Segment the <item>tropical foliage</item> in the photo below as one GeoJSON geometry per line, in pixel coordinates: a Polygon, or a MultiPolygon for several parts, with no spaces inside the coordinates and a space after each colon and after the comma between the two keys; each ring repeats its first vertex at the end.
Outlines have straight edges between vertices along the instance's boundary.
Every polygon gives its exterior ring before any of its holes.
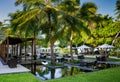
{"type": "MultiPolygon", "coordinates": [[[[120,26],[119,28],[120,22],[119,18],[120,16],[120,0],[117,0],[116,5],[116,10],[117,18],[116,20],[111,17],[108,15],[104,15],[98,14],[96,13],[98,8],[97,5],[92,2],[87,2],[83,4],[80,4],[80,0],[16,0],[15,6],[23,5],[22,10],[17,11],[13,13],[9,14],[10,18],[10,26],[9,24],[8,28],[4,28],[2,29],[6,36],[10,35],[24,38],[31,38],[31,37],[35,39],[34,44],[38,43],[38,44],[42,45],[47,46],[49,45],[51,49],[51,63],[54,64],[55,64],[55,58],[53,49],[55,41],[57,40],[61,41],[60,42],[59,46],[64,47],[70,45],[70,53],[73,61],[72,52],[72,46],[84,44],[89,44],[89,45],[94,47],[101,44],[105,43],[112,44],[118,47],[120,43],[119,44],[120,36],[120,26]],[[44,35],[44,39],[43,36],[41,39],[41,35],[44,35]]],[[[0,23],[1,26],[3,24],[1,23],[0,23]]]]}

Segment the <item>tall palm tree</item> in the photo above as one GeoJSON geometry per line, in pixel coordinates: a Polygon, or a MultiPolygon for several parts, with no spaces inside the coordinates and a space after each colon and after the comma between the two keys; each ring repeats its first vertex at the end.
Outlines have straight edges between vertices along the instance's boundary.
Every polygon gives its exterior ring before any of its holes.
{"type": "Polygon", "coordinates": [[[78,33],[79,34],[81,30],[84,30],[82,29],[87,30],[84,26],[82,21],[78,19],[77,14],[78,16],[79,10],[80,4],[79,6],[80,2],[77,0],[65,0],[61,2],[60,6],[59,6],[62,11],[67,14],[64,18],[65,23],[64,36],[67,36],[69,38],[70,48],[70,53],[72,62],[72,64],[74,60],[72,52],[72,41],[75,34],[78,33]]]}
{"type": "Polygon", "coordinates": [[[116,20],[113,24],[114,28],[115,28],[113,32],[114,36],[113,40],[112,41],[112,45],[116,45],[115,44],[118,38],[119,41],[120,34],[120,30],[119,25],[120,27],[120,21],[118,20],[116,20]]]}
{"type": "MultiPolygon", "coordinates": [[[[120,24],[120,20],[119,22],[120,16],[120,0],[117,0],[116,5],[115,14],[117,15],[117,19],[119,19],[115,21],[115,26],[117,26],[117,28],[120,24]]],[[[112,44],[114,44],[116,39],[117,39],[120,34],[120,31],[117,32],[115,37],[114,38],[112,42],[112,44]]],[[[120,30],[119,28],[118,31],[119,29],[120,30]]]]}
{"type": "Polygon", "coordinates": [[[90,28],[94,28],[95,27],[94,23],[95,25],[95,22],[97,22],[99,18],[98,17],[96,13],[97,9],[97,6],[92,2],[85,2],[87,3],[83,3],[83,5],[81,5],[80,9],[79,13],[80,12],[79,16],[80,18],[81,19],[85,21],[87,26],[90,28]]]}
{"type": "Polygon", "coordinates": [[[92,41],[93,42],[92,34],[95,28],[99,26],[101,21],[102,21],[102,18],[100,14],[96,14],[97,10],[97,7],[95,3],[91,2],[85,2],[87,3],[83,3],[80,8],[79,12],[80,14],[79,13],[79,18],[84,21],[85,25],[90,29],[91,34],[90,34],[85,38],[83,39],[83,43],[88,43],[92,41]]]}
{"type": "Polygon", "coordinates": [[[36,37],[37,33],[40,31],[48,36],[47,38],[49,39],[51,51],[51,63],[54,64],[55,64],[55,58],[53,50],[54,42],[56,38],[59,31],[61,30],[60,27],[62,27],[61,22],[62,24],[61,20],[63,16],[61,18],[61,15],[65,15],[61,13],[57,7],[57,1],[60,1],[58,0],[17,0],[16,5],[23,4],[24,6],[23,10],[25,10],[21,12],[15,16],[14,20],[10,21],[17,26],[16,27],[16,28],[22,30],[24,28],[25,33],[33,32],[34,33],[34,37],[36,37]]]}

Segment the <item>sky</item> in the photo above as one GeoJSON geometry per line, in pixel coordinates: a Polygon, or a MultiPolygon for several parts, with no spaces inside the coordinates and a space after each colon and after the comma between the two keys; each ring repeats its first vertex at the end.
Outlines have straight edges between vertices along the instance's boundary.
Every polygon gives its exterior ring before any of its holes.
{"type": "MultiPolygon", "coordinates": [[[[115,12],[115,5],[117,0],[81,0],[81,4],[85,3],[86,2],[94,2],[98,7],[98,11],[96,12],[104,15],[109,14],[110,17],[111,15],[114,19],[115,15],[114,12],[115,14],[114,10],[115,12]]],[[[9,19],[8,15],[11,13],[15,12],[16,10],[20,9],[20,5],[19,7],[16,7],[14,4],[16,0],[0,0],[0,21],[5,22],[3,21],[9,19]]]]}
{"type": "Polygon", "coordinates": [[[0,21],[5,22],[3,21],[9,19],[8,15],[11,13],[15,12],[16,10],[20,9],[20,7],[16,7],[14,3],[15,3],[16,0],[0,0],[0,21]]]}
{"type": "Polygon", "coordinates": [[[103,14],[104,15],[108,14],[113,17],[115,17],[115,11],[116,1],[118,0],[81,0],[81,4],[87,2],[93,2],[97,5],[98,9],[97,13],[103,14]]]}

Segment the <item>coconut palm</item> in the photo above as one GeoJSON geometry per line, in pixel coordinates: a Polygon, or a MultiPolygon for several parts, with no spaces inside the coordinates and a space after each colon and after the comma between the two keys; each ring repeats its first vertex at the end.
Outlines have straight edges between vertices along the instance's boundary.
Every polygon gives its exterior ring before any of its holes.
{"type": "Polygon", "coordinates": [[[23,10],[25,11],[17,12],[19,13],[15,16],[14,20],[11,21],[12,24],[15,25],[15,30],[16,28],[20,30],[24,29],[24,32],[27,33],[32,33],[33,31],[34,35],[34,38],[37,34],[36,33],[40,32],[46,35],[47,39],[45,40],[49,40],[50,44],[51,52],[51,63],[54,64],[55,64],[55,58],[53,50],[54,43],[56,39],[57,38],[58,38],[60,32],[64,27],[64,22],[62,22],[62,18],[66,16],[70,17],[64,13],[60,11],[59,10],[57,5],[57,1],[60,1],[58,0],[17,0],[16,5],[22,4],[22,2],[24,7],[23,10]]]}
{"type": "Polygon", "coordinates": [[[74,34],[75,36],[77,32],[79,34],[81,30],[86,30],[87,32],[87,28],[84,27],[86,26],[84,26],[82,21],[77,18],[79,17],[77,17],[79,13],[79,6],[80,8],[79,3],[81,3],[77,0],[64,0],[64,2],[63,0],[59,6],[62,11],[64,11],[64,13],[68,14],[64,17],[65,25],[64,23],[65,28],[64,31],[64,35],[62,35],[70,39],[67,40],[69,40],[70,46],[70,53],[72,62],[72,64],[74,60],[72,52],[72,41],[74,37],[74,34]]]}
{"type": "Polygon", "coordinates": [[[113,24],[114,28],[115,28],[113,32],[114,36],[113,40],[112,41],[112,45],[116,45],[114,44],[117,43],[117,38],[119,41],[120,34],[120,30],[119,25],[120,27],[120,21],[118,20],[116,20],[113,24]]]}
{"type": "MultiPolygon", "coordinates": [[[[118,21],[117,19],[114,24],[116,24],[114,25],[118,27],[120,24],[120,20],[119,22],[120,16],[120,0],[117,0],[116,5],[116,9],[115,10],[116,12],[115,13],[117,16],[118,21]]],[[[116,39],[117,39],[120,34],[120,30],[119,32],[120,29],[118,28],[117,27],[118,31],[115,36],[112,42],[112,44],[114,44],[116,39]]]]}
{"type": "Polygon", "coordinates": [[[95,23],[100,20],[99,15],[98,17],[96,13],[97,9],[97,6],[92,2],[85,2],[87,3],[83,3],[83,5],[81,5],[80,9],[79,13],[80,12],[79,16],[81,20],[82,18],[86,23],[87,26],[92,29],[93,28],[95,27],[95,23]],[[98,21],[98,19],[99,19],[99,20],[98,21]]]}

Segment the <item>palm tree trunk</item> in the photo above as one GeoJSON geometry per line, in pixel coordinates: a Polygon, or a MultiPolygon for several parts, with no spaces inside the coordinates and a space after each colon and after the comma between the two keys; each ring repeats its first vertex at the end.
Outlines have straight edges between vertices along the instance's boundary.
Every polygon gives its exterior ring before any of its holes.
{"type": "MultiPolygon", "coordinates": [[[[34,48],[33,46],[34,51],[33,49],[34,53],[34,59],[35,61],[37,57],[36,52],[36,34],[34,30],[34,37],[33,44],[34,48]]],[[[34,64],[34,69],[33,73],[36,74],[36,61],[34,64]]]]}
{"type": "Polygon", "coordinates": [[[34,31],[34,39],[33,43],[34,47],[34,55],[36,55],[36,31],[34,31]]]}
{"type": "Polygon", "coordinates": [[[49,27],[49,39],[50,37],[49,41],[50,39],[50,44],[51,56],[51,64],[54,65],[55,65],[55,59],[53,47],[54,45],[53,38],[51,30],[51,24],[50,15],[48,14],[49,27]]]}
{"type": "Polygon", "coordinates": [[[112,46],[114,44],[117,37],[119,36],[120,32],[120,30],[116,35],[112,42],[112,46]]]}
{"type": "Polygon", "coordinates": [[[52,38],[52,36],[50,36],[50,43],[51,55],[51,64],[54,65],[55,65],[55,58],[53,48],[54,44],[52,38]]]}
{"type": "Polygon", "coordinates": [[[74,60],[72,50],[72,36],[71,34],[70,41],[70,52],[71,58],[71,62],[74,63],[74,60]]]}

